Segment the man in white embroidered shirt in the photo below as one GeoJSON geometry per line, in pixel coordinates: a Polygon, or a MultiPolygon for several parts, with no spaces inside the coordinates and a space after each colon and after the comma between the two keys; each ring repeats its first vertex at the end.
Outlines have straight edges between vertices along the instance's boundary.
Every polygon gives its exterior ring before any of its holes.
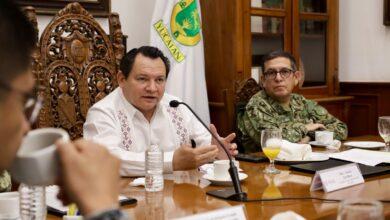
{"type": "MultiPolygon", "coordinates": [[[[122,60],[117,76],[119,87],[106,97],[91,107],[84,125],[84,137],[101,143],[108,147],[111,152],[122,160],[121,175],[126,176],[144,176],[145,153],[146,148],[152,144],[157,144],[164,152],[164,172],[167,173],[178,170],[186,170],[193,169],[217,158],[222,159],[227,158],[223,151],[207,131],[197,120],[188,109],[182,106],[175,108],[169,107],[169,102],[178,98],[164,93],[166,80],[170,67],[169,60],[156,47],[144,46],[128,52],[122,60]],[[192,138],[197,144],[197,148],[191,148],[190,142],[192,138]]],[[[230,142],[236,137],[234,133],[221,140],[232,155],[237,155],[236,144],[230,142]]],[[[219,137],[214,126],[210,124],[210,129],[219,137]]]]}

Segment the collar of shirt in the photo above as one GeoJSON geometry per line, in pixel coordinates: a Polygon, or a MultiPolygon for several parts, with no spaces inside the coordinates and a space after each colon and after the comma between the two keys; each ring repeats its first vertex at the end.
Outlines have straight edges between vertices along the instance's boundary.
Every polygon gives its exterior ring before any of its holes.
{"type": "Polygon", "coordinates": [[[282,106],[275,100],[271,97],[263,90],[262,93],[263,99],[264,97],[275,110],[277,112],[281,114],[287,112],[295,112],[303,109],[303,106],[299,100],[299,95],[292,93],[290,99],[290,107],[288,108],[286,108],[282,106]]]}
{"type": "MultiPolygon", "coordinates": [[[[121,100],[126,110],[127,109],[128,111],[128,116],[132,118],[131,119],[135,116],[138,117],[142,117],[146,119],[142,112],[140,111],[126,99],[123,93],[122,89],[121,88],[119,94],[121,98],[121,100]]],[[[155,116],[156,113],[161,113],[162,109],[162,107],[161,100],[157,105],[154,113],[151,120],[152,121],[155,116]]]]}

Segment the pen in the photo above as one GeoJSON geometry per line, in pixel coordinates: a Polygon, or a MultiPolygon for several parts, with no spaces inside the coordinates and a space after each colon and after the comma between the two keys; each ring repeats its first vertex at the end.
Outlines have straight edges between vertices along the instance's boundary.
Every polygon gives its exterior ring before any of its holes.
{"type": "Polygon", "coordinates": [[[193,138],[192,140],[191,138],[191,146],[192,148],[196,148],[196,143],[193,138]]]}

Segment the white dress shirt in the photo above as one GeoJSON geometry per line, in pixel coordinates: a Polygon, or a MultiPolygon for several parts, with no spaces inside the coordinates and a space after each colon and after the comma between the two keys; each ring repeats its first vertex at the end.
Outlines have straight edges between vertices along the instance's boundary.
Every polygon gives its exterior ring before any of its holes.
{"type": "Polygon", "coordinates": [[[118,87],[106,97],[92,106],[89,110],[86,121],[84,125],[84,138],[90,139],[107,147],[111,153],[120,158],[122,162],[121,167],[121,176],[143,176],[145,173],[145,151],[149,145],[156,144],[164,151],[164,173],[170,173],[173,171],[172,166],[173,152],[183,144],[190,144],[190,139],[194,139],[198,146],[211,144],[211,136],[207,131],[185,106],[180,105],[176,108],[169,107],[169,101],[178,99],[172,95],[165,94],[157,106],[150,122],[145,118],[143,114],[127,101],[122,92],[122,89],[118,87]]]}

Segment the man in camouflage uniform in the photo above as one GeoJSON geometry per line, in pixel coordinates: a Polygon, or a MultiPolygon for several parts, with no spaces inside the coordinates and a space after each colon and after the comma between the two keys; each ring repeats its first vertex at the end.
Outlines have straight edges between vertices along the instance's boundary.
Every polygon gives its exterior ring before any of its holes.
{"type": "Polygon", "coordinates": [[[311,140],[308,136],[309,132],[326,129],[334,132],[334,138],[340,140],[346,139],[347,135],[347,125],[327,112],[327,110],[319,105],[315,102],[307,99],[300,95],[291,93],[298,83],[301,73],[297,71],[295,59],[291,54],[281,51],[274,51],[264,57],[262,64],[262,68],[264,72],[261,77],[261,84],[264,89],[253,96],[248,103],[244,112],[238,113],[238,127],[242,135],[241,142],[246,152],[255,152],[260,150],[260,136],[261,130],[268,128],[281,128],[283,138],[291,142],[299,142],[306,143],[311,140]]]}

